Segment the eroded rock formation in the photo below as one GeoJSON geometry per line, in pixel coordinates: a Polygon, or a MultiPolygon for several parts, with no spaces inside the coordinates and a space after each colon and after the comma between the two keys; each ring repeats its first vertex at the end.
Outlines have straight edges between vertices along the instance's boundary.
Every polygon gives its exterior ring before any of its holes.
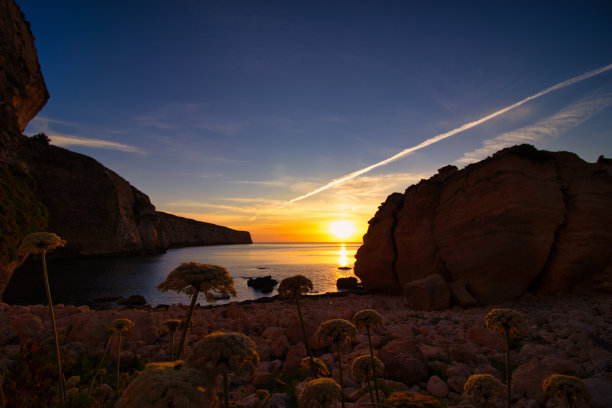
{"type": "Polygon", "coordinates": [[[489,158],[460,170],[453,166],[444,167],[434,176],[408,188],[404,194],[395,193],[389,196],[372,219],[363,245],[356,254],[355,274],[360,277],[366,289],[399,294],[408,283],[436,274],[442,276],[447,284],[462,280],[468,292],[482,304],[492,304],[515,298],[529,290],[546,293],[565,292],[579,290],[612,292],[612,162],[602,157],[596,164],[585,162],[573,153],[540,151],[527,144],[502,150],[489,158]]]}
{"type": "Polygon", "coordinates": [[[223,244],[245,244],[253,242],[248,232],[192,220],[156,211],[148,197],[115,173],[89,157],[33,140],[21,135],[27,124],[44,105],[49,97],[40,68],[32,34],[23,14],[13,0],[1,0],[0,5],[0,157],[0,219],[2,226],[0,237],[0,298],[13,272],[23,261],[26,255],[18,250],[22,237],[31,232],[45,229],[60,235],[69,244],[52,255],[61,257],[136,254],[160,252],[170,247],[223,244]]]}

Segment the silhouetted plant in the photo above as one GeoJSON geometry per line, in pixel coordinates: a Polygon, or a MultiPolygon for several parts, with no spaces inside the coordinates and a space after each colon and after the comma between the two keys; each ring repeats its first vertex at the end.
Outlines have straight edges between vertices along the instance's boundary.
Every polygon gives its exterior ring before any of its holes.
{"type": "Polygon", "coordinates": [[[511,408],[511,387],[510,344],[510,335],[517,337],[523,337],[528,335],[529,331],[527,323],[522,315],[517,311],[510,309],[492,309],[485,317],[485,325],[489,328],[504,336],[506,352],[506,370],[507,396],[507,407],[511,408]]]}
{"type": "Polygon", "coordinates": [[[395,408],[443,408],[442,403],[430,396],[404,391],[402,392],[395,392],[385,399],[385,403],[395,408]]]}
{"type": "Polygon", "coordinates": [[[224,404],[225,408],[229,408],[228,372],[242,373],[246,371],[253,372],[259,361],[259,357],[256,351],[256,344],[247,336],[241,333],[233,332],[214,332],[206,336],[195,345],[187,360],[189,365],[214,374],[223,376],[224,404]]]}
{"type": "Polygon", "coordinates": [[[169,319],[162,324],[162,326],[168,328],[168,329],[170,333],[170,361],[174,361],[174,336],[176,331],[181,327],[183,323],[181,320],[177,319],[169,319]]]}
{"type": "MultiPolygon", "coordinates": [[[[353,360],[351,367],[352,376],[355,380],[366,383],[367,389],[370,395],[371,402],[374,403],[374,399],[372,389],[370,386],[370,378],[376,378],[375,375],[381,375],[384,371],[384,364],[377,357],[371,358],[371,356],[364,355],[353,360]]],[[[376,387],[374,387],[376,394],[378,391],[376,387]]],[[[379,404],[379,400],[377,398],[377,404],[379,404]]]]}
{"type": "Polygon", "coordinates": [[[344,399],[344,395],[343,376],[340,349],[340,343],[343,342],[349,343],[357,336],[357,328],[349,321],[342,319],[333,319],[322,323],[315,334],[320,343],[325,343],[330,341],[336,345],[338,363],[340,380],[342,408],[345,406],[344,399]]]}
{"type": "Polygon", "coordinates": [[[299,408],[325,408],[332,407],[341,398],[342,390],[340,386],[332,378],[320,378],[309,381],[304,387],[298,399],[299,408]]]}
{"type": "Polygon", "coordinates": [[[100,373],[106,356],[111,343],[112,337],[117,333],[117,329],[111,325],[106,328],[105,332],[105,336],[107,340],[104,352],[91,381],[91,384],[89,388],[88,395],[92,395],[91,394],[94,388],[96,376],[100,373]]]}
{"type": "Polygon", "coordinates": [[[200,292],[204,293],[208,302],[211,303],[215,301],[214,291],[221,295],[231,295],[236,296],[236,292],[233,286],[233,279],[225,268],[218,265],[204,264],[192,262],[183,263],[176,268],[167,276],[166,280],[157,286],[158,290],[163,291],[172,290],[180,293],[184,293],[192,296],[190,307],[186,319],[186,324],[183,329],[182,336],[177,355],[177,359],[182,359],[188,330],[196,304],[197,297],[200,292]]]}
{"type": "Polygon", "coordinates": [[[325,363],[321,359],[317,358],[309,357],[305,357],[300,361],[300,366],[307,369],[311,371],[316,371],[317,374],[323,376],[323,377],[330,376],[330,373],[325,363]],[[314,369],[313,365],[314,363],[314,369]]]}
{"type": "Polygon", "coordinates": [[[553,374],[544,379],[543,384],[543,390],[550,398],[561,398],[567,401],[569,408],[574,408],[574,402],[583,401],[589,404],[591,401],[591,396],[589,390],[579,378],[572,376],[553,374]]]}
{"type": "Polygon", "coordinates": [[[52,325],[55,343],[56,355],[60,386],[60,393],[62,402],[66,403],[66,390],[60,355],[59,343],[49,283],[46,262],[46,252],[65,245],[65,241],[55,234],[47,232],[35,232],[25,236],[22,247],[31,253],[40,253],[42,259],[43,275],[47,299],[52,325]]]}
{"type": "MultiPolygon", "coordinates": [[[[299,319],[304,338],[304,341],[308,355],[311,359],[314,358],[309,342],[302,316],[300,305],[300,298],[303,293],[307,293],[313,289],[313,285],[311,280],[302,275],[298,275],[286,278],[281,281],[278,289],[279,297],[286,299],[292,298],[295,299],[299,319]]],[[[310,367],[316,380],[318,374],[314,368],[315,364],[312,360],[310,367]]]]}
{"type": "MultiPolygon", "coordinates": [[[[365,328],[367,333],[371,360],[372,364],[376,363],[373,351],[370,330],[379,327],[383,322],[382,317],[374,309],[366,309],[356,313],[353,318],[353,322],[358,330],[365,328]]],[[[374,392],[376,395],[376,402],[380,403],[377,386],[377,371],[373,365],[372,370],[374,386],[374,392]]],[[[369,381],[368,386],[369,388],[369,381]]]]}
{"type": "Polygon", "coordinates": [[[45,133],[39,133],[32,136],[31,135],[31,139],[37,142],[42,144],[49,145],[51,140],[45,133]]]}
{"type": "Polygon", "coordinates": [[[117,360],[117,392],[120,392],[120,365],[121,349],[122,333],[127,331],[136,324],[128,318],[121,318],[113,321],[109,326],[106,331],[115,329],[115,333],[118,337],[117,360]]]}
{"type": "Polygon", "coordinates": [[[490,404],[490,400],[495,397],[499,397],[503,399],[507,389],[498,379],[488,374],[477,374],[469,377],[464,386],[464,390],[468,395],[477,397],[482,400],[485,407],[494,406],[490,404]]]}
{"type": "Polygon", "coordinates": [[[133,380],[122,394],[114,407],[116,408],[161,407],[219,407],[214,403],[216,390],[210,387],[213,380],[213,376],[195,367],[190,366],[183,361],[161,362],[147,364],[143,371],[133,380]]]}

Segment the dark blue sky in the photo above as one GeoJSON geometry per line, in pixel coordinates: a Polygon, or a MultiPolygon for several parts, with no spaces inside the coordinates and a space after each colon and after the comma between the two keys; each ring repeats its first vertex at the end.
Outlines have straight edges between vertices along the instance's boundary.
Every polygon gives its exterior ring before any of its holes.
{"type": "Polygon", "coordinates": [[[414,1],[35,1],[17,0],[32,26],[45,79],[52,98],[25,132],[31,134],[45,130],[54,143],[93,156],[148,194],[159,209],[252,231],[256,240],[324,240],[328,221],[347,218],[356,222],[360,233],[386,194],[403,189],[448,163],[464,164],[485,157],[497,148],[525,141],[550,150],[572,150],[591,162],[601,154],[612,157],[612,70],[536,99],[483,124],[422,149],[343,184],[278,210],[268,210],[439,134],[485,116],[558,83],[612,63],[612,2],[414,1]]]}

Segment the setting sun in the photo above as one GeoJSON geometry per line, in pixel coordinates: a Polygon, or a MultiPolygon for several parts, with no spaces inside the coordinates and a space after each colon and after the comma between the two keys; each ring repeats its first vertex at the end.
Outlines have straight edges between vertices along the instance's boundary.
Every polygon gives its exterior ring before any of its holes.
{"type": "Polygon", "coordinates": [[[329,231],[337,237],[341,239],[346,239],[352,236],[357,230],[354,222],[349,220],[339,220],[332,222],[329,226],[329,231]]]}

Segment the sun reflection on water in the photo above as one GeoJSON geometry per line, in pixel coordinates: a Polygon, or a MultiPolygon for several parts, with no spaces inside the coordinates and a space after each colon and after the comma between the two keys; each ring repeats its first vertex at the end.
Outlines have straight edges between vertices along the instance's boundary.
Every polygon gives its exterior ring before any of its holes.
{"type": "Polygon", "coordinates": [[[346,249],[345,244],[342,244],[340,249],[339,252],[340,257],[339,260],[339,266],[341,267],[345,267],[347,266],[349,261],[348,258],[348,253],[346,249]]]}

